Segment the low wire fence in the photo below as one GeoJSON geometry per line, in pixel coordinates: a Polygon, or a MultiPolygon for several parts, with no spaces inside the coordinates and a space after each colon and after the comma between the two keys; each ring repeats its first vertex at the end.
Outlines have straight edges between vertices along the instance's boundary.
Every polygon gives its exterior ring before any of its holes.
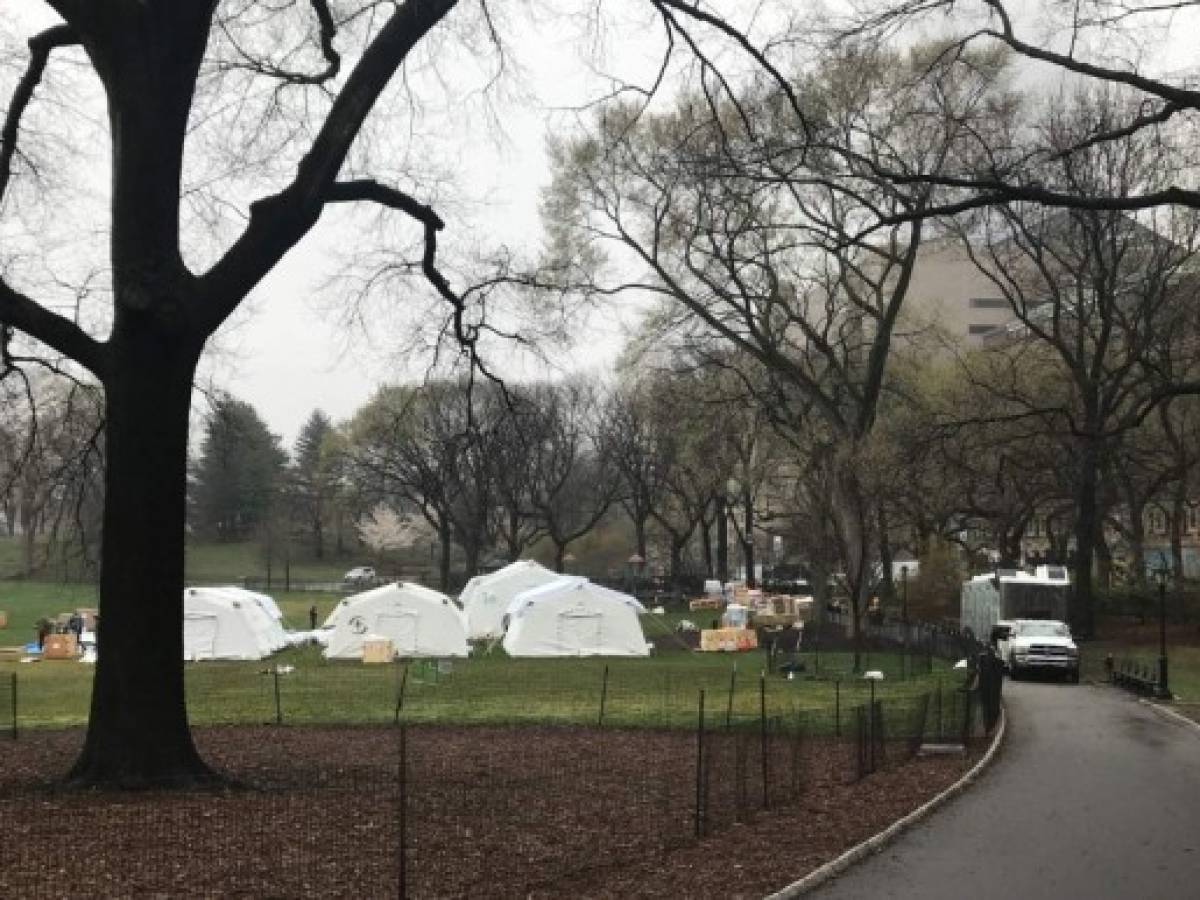
{"type": "MultiPolygon", "coordinates": [[[[0,896],[225,895],[233,885],[245,896],[432,896],[522,895],[552,886],[557,893],[594,870],[669,854],[769,810],[790,807],[806,795],[819,797],[912,757],[923,743],[939,740],[936,711],[942,709],[947,731],[958,733],[959,699],[979,689],[948,679],[919,692],[870,695],[871,685],[813,682],[800,687],[761,675],[711,689],[690,689],[690,725],[644,712],[636,722],[619,711],[626,681],[602,676],[587,722],[437,723],[419,685],[448,686],[454,673],[398,667],[379,679],[407,699],[389,724],[286,727],[268,724],[196,729],[202,756],[241,781],[236,789],[182,795],[150,791],[132,795],[64,792],[20,775],[21,771],[64,772],[80,746],[80,731],[37,731],[0,746],[0,896]],[[839,702],[810,707],[801,701],[815,690],[834,691],[839,702]]],[[[286,680],[280,677],[281,708],[286,710],[286,680]]],[[[275,677],[262,677],[273,697],[275,677]]]]}
{"type": "MultiPolygon", "coordinates": [[[[1000,697],[999,663],[975,645],[964,669],[919,676],[906,664],[904,680],[792,677],[737,660],[680,661],[648,668],[633,661],[574,660],[569,667],[519,660],[420,661],[374,666],[317,663],[297,666],[221,664],[188,667],[188,705],[203,757],[240,780],[238,789],[186,795],[151,791],[133,796],[61,792],[52,785],[79,750],[80,731],[16,730],[25,688],[15,672],[0,680],[0,730],[9,722],[14,740],[0,742],[0,896],[219,895],[322,896],[462,896],[529,893],[551,886],[564,892],[594,869],[670,853],[806,796],[819,797],[906,761],[930,743],[971,743],[994,728],[1000,697]]],[[[926,631],[925,654],[954,658],[966,646],[959,638],[926,631]]],[[[880,654],[894,635],[874,635],[880,654]]]]}

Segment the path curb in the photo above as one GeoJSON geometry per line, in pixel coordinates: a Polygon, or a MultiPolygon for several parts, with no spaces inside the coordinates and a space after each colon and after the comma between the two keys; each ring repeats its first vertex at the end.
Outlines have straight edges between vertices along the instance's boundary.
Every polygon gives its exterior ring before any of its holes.
{"type": "Polygon", "coordinates": [[[1186,716],[1170,708],[1152,700],[1140,699],[1139,702],[1147,706],[1160,715],[1173,720],[1180,724],[1200,733],[1200,724],[1186,716]]]}
{"type": "Polygon", "coordinates": [[[993,761],[1005,738],[1007,727],[1006,709],[1002,706],[999,722],[990,748],[975,766],[959,780],[915,810],[893,823],[888,827],[811,872],[803,878],[768,896],[765,900],[789,900],[806,894],[845,871],[861,860],[880,851],[900,835],[955,797],[976,781],[993,761]]]}

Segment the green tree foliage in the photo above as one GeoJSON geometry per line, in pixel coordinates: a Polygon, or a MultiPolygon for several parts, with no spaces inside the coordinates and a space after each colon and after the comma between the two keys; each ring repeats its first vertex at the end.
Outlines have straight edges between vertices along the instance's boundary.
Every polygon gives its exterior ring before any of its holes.
{"type": "Polygon", "coordinates": [[[205,435],[191,479],[191,523],[195,534],[222,541],[243,540],[253,535],[257,529],[267,523],[281,486],[286,459],[278,437],[272,434],[250,404],[224,396],[216,402],[205,426],[205,435]]]}

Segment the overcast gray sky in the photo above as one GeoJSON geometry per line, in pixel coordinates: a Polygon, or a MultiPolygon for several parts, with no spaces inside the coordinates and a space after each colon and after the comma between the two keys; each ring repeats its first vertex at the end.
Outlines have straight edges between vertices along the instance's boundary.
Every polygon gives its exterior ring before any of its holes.
{"type": "MultiPolygon", "coordinates": [[[[577,38],[580,21],[558,20],[544,9],[533,34],[527,22],[511,45],[510,71],[501,91],[431,117],[427,132],[414,135],[406,152],[460,173],[459,183],[445,193],[447,229],[443,239],[448,247],[497,246],[533,249],[538,239],[538,195],[548,179],[544,150],[546,122],[559,131],[572,120],[563,110],[603,94],[611,85],[594,70],[617,72],[630,81],[650,82],[661,38],[645,3],[613,0],[604,9],[633,10],[629,30],[577,38]]],[[[428,354],[402,352],[406,329],[392,316],[373,316],[347,328],[338,313],[353,285],[333,279],[341,256],[363,235],[324,222],[264,280],[219,336],[205,370],[214,384],[254,404],[272,429],[290,446],[304,420],[318,407],[338,421],[352,414],[381,382],[422,377],[430,361],[428,354]]],[[[627,304],[592,316],[584,340],[557,358],[563,367],[605,369],[621,348],[621,331],[636,315],[627,304]]],[[[1195,52],[1195,15],[1175,20],[1173,29],[1148,35],[1159,71],[1191,63],[1195,52]]],[[[32,27],[55,21],[45,4],[19,0],[0,0],[0,19],[32,27]]],[[[493,348],[489,361],[503,373],[530,376],[538,371],[509,348],[493,348]]],[[[97,168],[97,184],[103,184],[107,152],[99,148],[86,162],[97,168]]],[[[395,297],[397,308],[412,304],[410,297],[395,297]]],[[[92,112],[98,135],[102,132],[102,117],[92,112]]],[[[56,74],[65,68],[62,59],[51,61],[56,74]]]]}

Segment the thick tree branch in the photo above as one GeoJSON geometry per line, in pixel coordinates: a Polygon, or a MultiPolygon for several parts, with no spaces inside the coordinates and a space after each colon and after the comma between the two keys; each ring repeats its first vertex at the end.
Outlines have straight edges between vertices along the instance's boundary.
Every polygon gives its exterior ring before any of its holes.
{"type": "Polygon", "coordinates": [[[1002,24],[1000,29],[980,32],[1003,42],[1021,55],[1051,64],[1072,72],[1103,81],[1122,84],[1161,98],[1169,103],[1183,108],[1200,109],[1200,91],[1177,87],[1160,80],[1144,76],[1132,71],[1092,64],[1068,55],[1051,51],[1028,43],[1017,37],[1007,10],[1002,0],[982,0],[996,15],[1002,24]]]}
{"type": "Polygon", "coordinates": [[[254,286],[315,224],[353,141],[378,98],[415,46],[457,5],[458,0],[407,0],[392,16],[368,46],[333,103],[328,116],[298,168],[294,181],[279,193],[253,202],[249,225],[220,261],[200,279],[198,318],[211,334],[254,286]]]}
{"type": "Polygon", "coordinates": [[[17,83],[0,132],[0,202],[4,198],[11,176],[12,164],[17,148],[20,121],[41,79],[50,54],[53,49],[79,43],[71,26],[62,24],[43,31],[29,40],[30,58],[25,72],[17,83]]]}
{"type": "Polygon", "coordinates": [[[74,323],[44,307],[0,280],[0,325],[17,329],[81,364],[99,378],[103,378],[106,360],[103,345],[93,339],[74,323]]]}

